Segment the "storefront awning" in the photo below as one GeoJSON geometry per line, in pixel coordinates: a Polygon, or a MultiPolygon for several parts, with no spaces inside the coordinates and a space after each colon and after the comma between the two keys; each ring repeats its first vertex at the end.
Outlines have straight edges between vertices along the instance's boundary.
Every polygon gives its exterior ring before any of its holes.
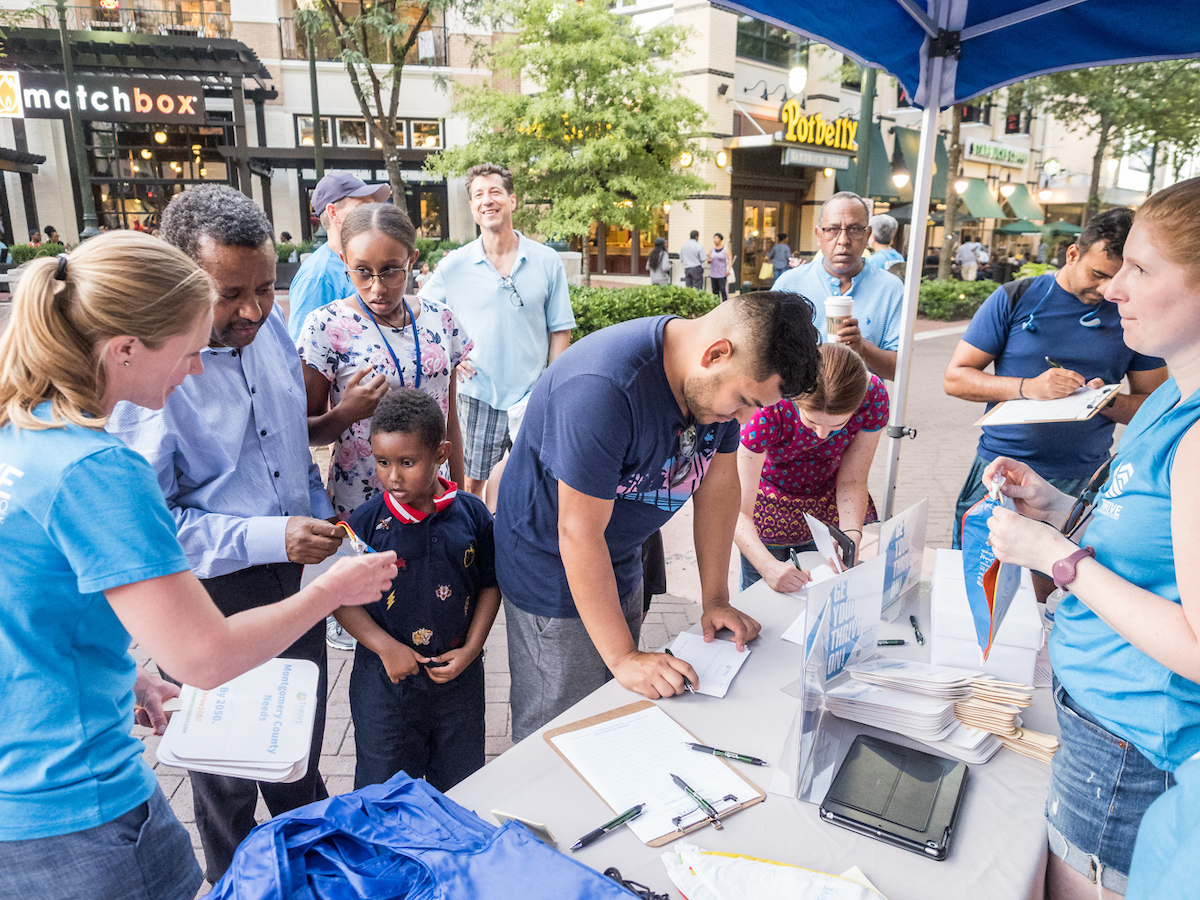
{"type": "Polygon", "coordinates": [[[1025,184],[1015,184],[1013,193],[1007,201],[1013,212],[1020,218],[1035,221],[1041,221],[1046,217],[1040,205],[1034,201],[1025,184]]]}
{"type": "MultiPolygon", "coordinates": [[[[950,166],[943,136],[939,135],[936,144],[932,179],[931,200],[944,202],[946,194],[947,174],[950,166]]],[[[920,144],[920,131],[896,125],[894,136],[910,175],[919,171],[917,166],[920,144]]],[[[912,201],[912,180],[900,191],[901,199],[908,203],[912,201]]]]}
{"type": "MultiPolygon", "coordinates": [[[[898,202],[902,199],[899,191],[892,182],[889,158],[884,142],[880,126],[876,124],[871,127],[871,144],[869,186],[868,195],[874,199],[891,203],[898,202]]],[[[839,191],[858,191],[857,157],[850,159],[849,168],[836,172],[836,186],[839,191]]],[[[911,200],[911,188],[909,192],[911,200]]]]}
{"type": "Polygon", "coordinates": [[[1016,221],[1007,223],[999,227],[997,231],[1004,234],[1012,235],[1041,234],[1041,228],[1033,223],[1025,219],[1017,219],[1016,221]]]}
{"type": "Polygon", "coordinates": [[[1006,219],[1004,212],[995,199],[985,180],[977,178],[966,178],[968,187],[962,194],[960,199],[973,216],[982,219],[992,218],[997,219],[1006,219]]]}
{"type": "MultiPolygon", "coordinates": [[[[902,224],[909,224],[912,216],[912,204],[905,204],[889,208],[886,214],[891,216],[902,224]]],[[[979,220],[960,209],[955,221],[959,227],[967,224],[977,224],[979,220]]],[[[934,225],[942,225],[944,221],[944,212],[930,209],[928,223],[934,225]]]]}

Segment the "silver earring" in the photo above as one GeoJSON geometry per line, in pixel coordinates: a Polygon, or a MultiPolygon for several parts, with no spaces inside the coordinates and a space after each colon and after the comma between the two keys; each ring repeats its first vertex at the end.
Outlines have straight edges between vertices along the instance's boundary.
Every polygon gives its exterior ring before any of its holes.
{"type": "Polygon", "coordinates": [[[123,365],[127,367],[131,364],[130,363],[127,359],[127,361],[124,361],[123,365]]]}

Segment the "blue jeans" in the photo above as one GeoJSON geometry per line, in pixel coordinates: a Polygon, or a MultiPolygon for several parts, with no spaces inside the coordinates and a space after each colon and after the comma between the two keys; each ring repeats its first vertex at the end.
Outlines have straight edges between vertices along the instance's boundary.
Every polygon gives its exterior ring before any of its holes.
{"type": "Polygon", "coordinates": [[[1156,768],[1132,743],[1109,732],[1084,710],[1075,703],[1055,677],[1053,684],[1053,694],[1061,736],[1060,748],[1053,759],[1051,783],[1046,805],[1050,850],[1072,868],[1113,891],[1124,894],[1134,845],[1141,819],[1152,802],[1175,783],[1172,774],[1156,768]]]}
{"type": "Polygon", "coordinates": [[[77,900],[85,897],[91,900],[192,900],[203,879],[188,834],[170,808],[160,788],[156,788],[150,799],[108,823],[78,832],[28,840],[0,841],[0,900],[77,900]]]}
{"type": "Polygon", "coordinates": [[[360,644],[356,648],[349,692],[356,745],[355,789],[385,782],[401,770],[413,778],[423,778],[443,793],[485,764],[485,733],[484,668],[482,655],[455,679],[442,685],[417,684],[426,677],[420,673],[393,685],[379,656],[360,644]]]}
{"type": "MultiPolygon", "coordinates": [[[[982,482],[983,473],[990,462],[977,454],[958,497],[952,533],[952,549],[961,549],[961,534],[963,517],[969,509],[986,495],[986,489],[982,482]]],[[[1087,486],[1090,480],[1090,476],[1081,478],[1050,478],[1046,479],[1051,485],[1073,497],[1078,497],[1087,486]]]]}

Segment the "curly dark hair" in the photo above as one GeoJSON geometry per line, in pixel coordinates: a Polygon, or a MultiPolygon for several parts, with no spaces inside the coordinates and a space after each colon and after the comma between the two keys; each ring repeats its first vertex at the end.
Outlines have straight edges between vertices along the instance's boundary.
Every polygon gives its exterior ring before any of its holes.
{"type": "Polygon", "coordinates": [[[1104,250],[1109,258],[1115,260],[1123,260],[1123,248],[1134,218],[1133,210],[1123,207],[1116,207],[1092,217],[1079,235],[1076,241],[1080,255],[1084,254],[1095,244],[1105,241],[1104,250]]]}
{"type": "Polygon", "coordinates": [[[431,450],[436,450],[445,439],[446,430],[444,417],[436,401],[430,394],[408,387],[391,390],[379,403],[371,419],[371,434],[384,433],[394,433],[417,434],[423,444],[431,450]]]}
{"type": "Polygon", "coordinates": [[[194,260],[199,261],[201,239],[206,235],[219,245],[258,248],[269,241],[274,246],[272,227],[264,212],[252,199],[227,185],[207,184],[189,188],[172,198],[162,215],[160,236],[169,243],[177,247],[194,260]]]}
{"type": "Polygon", "coordinates": [[[818,383],[821,361],[818,349],[819,335],[814,323],[814,305],[803,295],[780,291],[761,291],[741,294],[730,301],[739,327],[740,337],[752,361],[753,377],[762,382],[777,374],[782,378],[781,393],[786,397],[793,397],[813,391],[818,383]]]}

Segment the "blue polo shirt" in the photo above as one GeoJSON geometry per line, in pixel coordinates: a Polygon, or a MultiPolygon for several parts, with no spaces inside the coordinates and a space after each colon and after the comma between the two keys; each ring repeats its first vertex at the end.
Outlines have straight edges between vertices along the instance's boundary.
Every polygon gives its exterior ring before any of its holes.
{"type": "Polygon", "coordinates": [[[528,394],[548,362],[549,334],[575,328],[564,268],[557,252],[518,233],[518,254],[510,276],[505,282],[485,255],[481,238],[446,255],[419,294],[423,297],[448,305],[476,343],[469,359],[477,374],[458,385],[459,393],[473,397],[496,409],[507,409],[528,394]]]}
{"type": "Polygon", "coordinates": [[[736,420],[699,426],[688,420],[676,401],[663,366],[663,334],[670,315],[626,321],[592,333],[565,351],[534,389],[501,485],[496,528],[497,572],[504,597],[529,614],[561,618],[578,617],[561,560],[558,533],[558,481],[591,497],[615,501],[605,536],[620,596],[626,597],[642,577],[641,545],[678,511],[699,486],[715,454],[736,452],[740,430],[736,420]]]}
{"type": "MultiPolygon", "coordinates": [[[[1117,307],[1111,303],[1087,304],[1059,286],[1053,273],[1035,277],[1013,307],[1004,288],[997,289],[978,310],[961,339],[993,357],[996,376],[1034,378],[1047,369],[1046,356],[1090,380],[1099,376],[1105,383],[1119,383],[1128,371],[1152,370],[1166,366],[1163,360],[1138,354],[1125,345],[1117,307]],[[1099,321],[1093,328],[1080,323],[1080,319],[1099,321]],[[1025,327],[1033,316],[1032,328],[1025,327]]],[[[1100,413],[1083,422],[983,427],[977,454],[989,461],[1001,455],[1024,461],[1045,478],[1089,478],[1107,458],[1112,444],[1115,422],[1100,413]]]]}
{"type": "MultiPolygon", "coordinates": [[[[348,523],[357,535],[378,551],[396,551],[398,572],[388,596],[363,607],[377,624],[397,640],[424,656],[436,656],[464,645],[481,590],[496,586],[492,517],[482,500],[467,492],[454,490],[438,501],[439,509],[428,516],[392,500],[386,491],[357,508],[348,523]]],[[[408,679],[409,684],[436,691],[439,687],[422,667],[419,677],[408,679]]]]}
{"type": "Polygon", "coordinates": [[[903,254],[888,245],[873,253],[866,260],[867,264],[882,269],[886,270],[895,263],[904,262],[903,254]]]}
{"type": "Polygon", "coordinates": [[[345,272],[345,262],[326,243],[317,248],[301,265],[291,283],[289,290],[288,332],[294,345],[299,342],[305,320],[309,313],[331,302],[354,295],[356,291],[345,272]]]}
{"type": "MultiPolygon", "coordinates": [[[[881,269],[864,264],[861,271],[853,277],[850,290],[845,293],[853,296],[853,315],[858,319],[860,331],[863,337],[883,350],[898,351],[902,319],[903,283],[897,277],[881,269]]],[[[772,290],[801,294],[810,300],[814,307],[814,321],[823,341],[827,341],[825,298],[843,294],[839,277],[830,274],[824,267],[822,260],[818,260],[785,272],[774,283],[772,290]]]]}

